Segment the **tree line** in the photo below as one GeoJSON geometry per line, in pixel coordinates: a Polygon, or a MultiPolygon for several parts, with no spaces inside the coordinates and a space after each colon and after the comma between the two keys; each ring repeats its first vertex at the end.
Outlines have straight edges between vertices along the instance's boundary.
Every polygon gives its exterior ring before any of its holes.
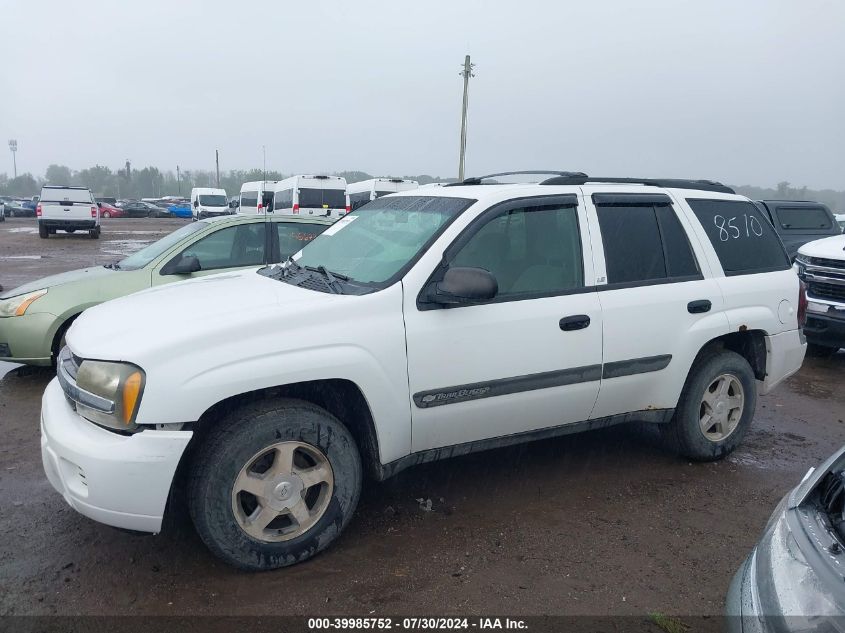
{"type": "MultiPolygon", "coordinates": [[[[128,163],[124,168],[115,170],[99,165],[76,171],[66,166],[53,164],[48,167],[43,177],[35,177],[29,172],[10,179],[7,174],[0,173],[0,195],[28,197],[38,194],[43,184],[65,184],[88,187],[97,197],[106,196],[121,198],[156,198],[166,196],[188,196],[192,187],[216,187],[216,174],[211,171],[200,170],[162,171],[155,167],[133,168],[128,163]]],[[[773,187],[761,187],[750,185],[732,186],[736,191],[753,199],[812,200],[826,204],[835,212],[845,213],[845,191],[829,189],[816,190],[793,186],[784,180],[773,187]]],[[[220,185],[230,195],[237,195],[243,182],[266,180],[280,180],[288,176],[277,171],[264,172],[260,169],[223,171],[220,175],[220,185]]],[[[376,176],[360,171],[344,171],[333,174],[344,177],[350,183],[369,179],[376,176]]],[[[416,180],[422,184],[455,180],[426,175],[404,175],[399,177],[416,180]]]]}
{"type": "MultiPolygon", "coordinates": [[[[162,171],[155,167],[133,168],[128,163],[124,168],[115,170],[99,165],[76,171],[64,165],[50,164],[43,177],[37,177],[28,172],[9,179],[8,174],[0,173],[0,195],[30,197],[38,194],[44,184],[80,186],[88,187],[97,197],[112,197],[125,199],[156,198],[167,196],[188,196],[192,187],[216,187],[216,175],[214,171],[196,170],[162,171]]],[[[230,196],[237,195],[243,182],[266,180],[280,180],[289,176],[276,171],[265,172],[260,169],[220,171],[220,185],[230,196]]],[[[350,183],[376,177],[361,171],[343,171],[331,174],[344,177],[350,183]]],[[[416,180],[422,184],[448,181],[437,177],[428,175],[404,176],[399,177],[416,180]]]]}

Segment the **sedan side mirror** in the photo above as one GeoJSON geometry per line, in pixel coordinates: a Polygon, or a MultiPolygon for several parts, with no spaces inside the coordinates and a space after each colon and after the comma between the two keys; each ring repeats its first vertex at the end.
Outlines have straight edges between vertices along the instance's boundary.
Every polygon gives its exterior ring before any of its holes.
{"type": "Polygon", "coordinates": [[[186,254],[177,260],[172,260],[162,269],[161,274],[164,275],[179,275],[190,274],[202,270],[201,265],[196,255],[186,254]]]}
{"type": "Polygon", "coordinates": [[[470,267],[452,267],[447,270],[442,281],[432,283],[429,287],[427,297],[430,302],[443,305],[470,305],[487,301],[494,298],[498,292],[498,283],[495,277],[486,269],[470,267]]]}

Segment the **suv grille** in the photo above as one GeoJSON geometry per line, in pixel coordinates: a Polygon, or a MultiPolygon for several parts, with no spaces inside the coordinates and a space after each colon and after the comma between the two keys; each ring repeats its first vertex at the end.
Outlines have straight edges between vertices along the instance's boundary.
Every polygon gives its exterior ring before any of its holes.
{"type": "Polygon", "coordinates": [[[815,266],[819,266],[823,267],[840,269],[845,270],[845,260],[836,260],[823,258],[813,257],[806,257],[808,264],[815,266]]]}
{"type": "Polygon", "coordinates": [[[842,515],[845,510],[845,471],[831,472],[826,475],[819,486],[819,491],[820,499],[823,509],[830,520],[832,526],[841,539],[845,540],[845,516],[842,515]]]}
{"type": "Polygon", "coordinates": [[[817,282],[811,282],[808,289],[811,296],[835,301],[845,301],[845,285],[841,285],[817,282]]]}

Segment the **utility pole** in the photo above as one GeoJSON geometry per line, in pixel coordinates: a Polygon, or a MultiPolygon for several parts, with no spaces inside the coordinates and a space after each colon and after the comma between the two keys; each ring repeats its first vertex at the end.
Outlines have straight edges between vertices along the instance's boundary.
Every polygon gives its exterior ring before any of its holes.
{"type": "Polygon", "coordinates": [[[465,177],[465,155],[466,147],[467,125],[468,93],[468,83],[470,78],[475,76],[473,72],[475,66],[471,62],[470,55],[466,55],[462,71],[459,73],[464,77],[463,88],[463,99],[461,125],[460,152],[458,180],[463,181],[465,177]]]}
{"type": "Polygon", "coordinates": [[[178,195],[181,196],[181,187],[180,172],[180,168],[177,164],[176,169],[177,177],[177,181],[178,195]]]}
{"type": "Polygon", "coordinates": [[[216,187],[219,188],[220,186],[220,181],[219,158],[219,150],[215,150],[216,170],[216,187]]]}
{"type": "Polygon", "coordinates": [[[17,179],[16,162],[17,140],[11,139],[13,140],[9,140],[9,147],[13,157],[13,168],[14,178],[17,179]]]}

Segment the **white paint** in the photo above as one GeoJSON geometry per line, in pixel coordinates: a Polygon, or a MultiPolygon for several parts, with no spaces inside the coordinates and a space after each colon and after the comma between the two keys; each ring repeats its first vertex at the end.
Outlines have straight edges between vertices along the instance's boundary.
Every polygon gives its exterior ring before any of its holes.
{"type": "Polygon", "coordinates": [[[20,364],[12,363],[4,361],[0,361],[0,380],[7,374],[17,368],[22,366],[20,364]]]}
{"type": "Polygon", "coordinates": [[[0,259],[5,260],[38,260],[44,257],[40,255],[13,255],[11,256],[0,256],[0,259]]]}
{"type": "Polygon", "coordinates": [[[13,233],[17,233],[38,234],[38,228],[22,227],[12,228],[4,229],[8,232],[13,233]]]}

